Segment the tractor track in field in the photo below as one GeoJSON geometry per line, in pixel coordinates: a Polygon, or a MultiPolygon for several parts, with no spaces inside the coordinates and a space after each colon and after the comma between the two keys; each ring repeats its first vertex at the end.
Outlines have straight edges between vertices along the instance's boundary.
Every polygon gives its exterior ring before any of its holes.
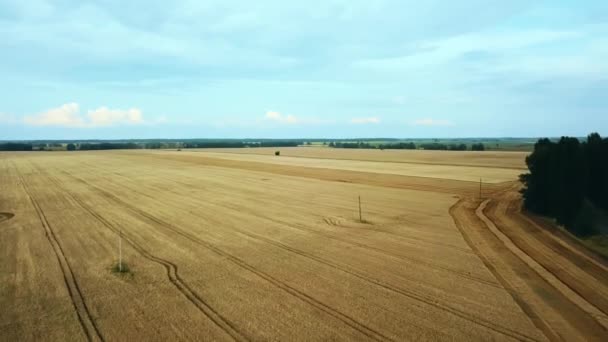
{"type": "Polygon", "coordinates": [[[95,190],[104,197],[132,211],[149,222],[153,222],[155,226],[172,231],[188,240],[204,247],[218,255],[222,256],[236,265],[251,272],[289,294],[307,303],[333,317],[341,321],[348,326],[370,338],[377,341],[396,341],[390,338],[368,326],[308,295],[296,289],[274,277],[252,266],[241,259],[224,251],[213,244],[209,243],[151,215],[144,211],[95,186],[78,177],[72,175],[65,171],[61,171],[66,175],[78,181],[95,190]]]}
{"type": "MultiPolygon", "coordinates": [[[[541,217],[529,212],[524,212],[523,208],[518,216],[543,232],[547,236],[560,246],[554,250],[560,251],[564,248],[568,248],[567,253],[575,253],[577,258],[582,258],[584,261],[593,263],[592,267],[595,267],[602,271],[604,276],[608,275],[608,258],[602,256],[590,250],[579,240],[574,237],[560,228],[555,227],[552,222],[548,222],[546,218],[541,217]]],[[[595,273],[592,275],[596,275],[599,273],[595,273]]]]}
{"type": "MultiPolygon", "coordinates": [[[[133,237],[128,233],[123,231],[96,212],[88,205],[61,186],[53,176],[46,174],[47,178],[59,189],[74,201],[82,208],[101,223],[108,229],[117,234],[122,234],[124,240],[128,242],[140,255],[146,259],[162,266],[166,271],[169,281],[176,287],[179,292],[208,318],[221,329],[230,336],[237,341],[245,341],[249,340],[234,325],[214,309],[181,278],[178,272],[178,266],[170,261],[156,256],[150,253],[135,241],[133,237]]],[[[42,173],[38,166],[34,166],[42,173]]]]}
{"type": "MultiPolygon", "coordinates": [[[[476,253],[487,267],[503,285],[524,312],[549,340],[556,341],[578,339],[582,338],[601,341],[605,338],[607,332],[604,324],[595,316],[589,313],[588,306],[593,304],[585,302],[581,306],[581,301],[577,299],[575,294],[554,275],[540,264],[530,255],[513,243],[509,236],[503,233],[498,227],[496,216],[487,217],[484,213],[485,206],[493,199],[487,199],[482,202],[473,200],[469,198],[463,198],[450,208],[450,213],[466,241],[476,253]]],[[[508,189],[496,195],[500,196],[509,191],[508,189]]]]}
{"type": "Polygon", "coordinates": [[[516,246],[530,257],[540,264],[543,268],[552,274],[564,284],[604,314],[608,314],[608,298],[599,294],[582,281],[578,279],[576,275],[571,273],[568,267],[563,267],[554,260],[553,255],[559,256],[576,266],[577,270],[581,270],[591,278],[602,284],[608,284],[608,273],[602,268],[587,259],[581,259],[581,256],[570,249],[560,245],[557,241],[550,237],[544,237],[541,241],[533,236],[543,233],[541,229],[537,227],[529,221],[521,222],[517,209],[513,207],[515,202],[509,202],[505,210],[508,211],[509,216],[518,220],[522,224],[517,225],[526,233],[525,236],[515,235],[509,228],[506,222],[500,219],[499,212],[499,203],[495,201],[490,201],[483,209],[483,213],[491,219],[502,233],[509,237],[514,244],[516,246]],[[546,252],[535,248],[531,245],[535,242],[540,243],[543,248],[546,248],[546,252]]]}
{"type": "MultiPolygon", "coordinates": [[[[288,247],[292,252],[315,260],[333,268],[369,282],[384,289],[404,296],[410,298],[452,314],[471,323],[482,326],[494,332],[520,340],[534,341],[534,339],[528,336],[507,328],[499,326],[488,320],[479,317],[475,317],[460,310],[442,304],[433,299],[433,298],[395,287],[379,281],[359,272],[346,269],[341,266],[331,262],[277,242],[273,240],[277,247],[288,247]]],[[[285,287],[312,300],[316,303],[335,311],[337,313],[344,316],[353,321],[353,319],[327,306],[321,302],[292,287],[269,275],[255,268],[236,257],[215,247],[214,245],[180,229],[138,208],[110,193],[93,185],[82,179],[72,175],[65,171],[61,171],[65,174],[95,190],[103,196],[124,207],[128,208],[158,225],[170,230],[180,235],[193,242],[204,246],[225,257],[239,265],[259,275],[263,278],[274,283],[281,288],[285,287]]],[[[245,235],[260,240],[260,238],[256,237],[251,234],[235,229],[234,230],[245,235]]],[[[381,336],[381,333],[375,332],[381,336]]]]}
{"type": "MultiPolygon", "coordinates": [[[[503,213],[498,211],[497,201],[487,200],[478,207],[479,215],[491,221],[495,228],[508,239],[511,244],[523,254],[523,259],[532,260],[538,273],[560,291],[564,296],[568,298],[597,321],[608,334],[608,317],[606,313],[607,299],[587,284],[578,279],[576,275],[571,273],[580,270],[590,276],[594,281],[605,284],[602,278],[603,273],[600,269],[595,275],[582,266],[595,266],[587,262],[583,264],[572,261],[579,257],[573,253],[565,253],[562,248],[558,251],[552,249],[551,243],[552,239],[545,239],[536,242],[540,247],[533,246],[535,238],[529,231],[535,229],[523,224],[518,224],[518,228],[525,234],[516,234],[508,224],[501,216],[509,214],[509,218],[518,216],[518,210],[503,213]],[[559,263],[563,260],[573,264],[575,268],[570,268],[559,263]],[[544,247],[549,251],[543,252],[544,247]],[[493,206],[488,209],[489,204],[493,206]]],[[[507,210],[512,210],[513,202],[507,202],[507,210]]],[[[511,201],[506,198],[502,201],[511,201]]]]}
{"type": "Polygon", "coordinates": [[[482,261],[487,268],[503,286],[522,310],[532,321],[537,328],[551,341],[560,341],[559,335],[556,334],[545,321],[541,319],[537,312],[521,297],[515,288],[497,269],[487,255],[483,253],[467,232],[464,226],[464,222],[457,211],[462,207],[465,200],[463,197],[450,207],[449,212],[461,234],[467,243],[482,261]]]}
{"type": "MultiPolygon", "coordinates": [[[[309,228],[303,225],[290,223],[250,210],[245,207],[238,207],[225,204],[217,204],[205,202],[206,205],[210,205],[238,212],[246,212],[260,218],[273,223],[293,229],[322,236],[328,238],[360,248],[365,249],[393,258],[424,265],[427,267],[450,273],[456,276],[488,286],[499,288],[503,288],[498,283],[477,277],[446,267],[430,263],[422,259],[395,254],[380,248],[343,238],[338,237],[334,235],[309,228]]],[[[141,192],[131,187],[130,191],[149,198],[156,200],[154,197],[141,192]]],[[[179,196],[184,196],[180,194],[169,188],[163,190],[179,196]]],[[[194,213],[190,212],[191,215],[199,216],[194,213]]],[[[119,175],[121,177],[128,178],[122,175],[119,175]]]]}
{"type": "Polygon", "coordinates": [[[58,261],[69,296],[76,313],[79,322],[86,336],[88,341],[105,341],[104,338],[95,322],[85,301],[80,287],[63,249],[50,223],[36,199],[32,196],[25,181],[15,165],[12,166],[16,169],[22,187],[28,198],[32,204],[39,219],[44,229],[46,237],[58,261]]]}
{"type": "MultiPolygon", "coordinates": [[[[372,228],[346,227],[340,226],[336,224],[331,224],[331,219],[325,218],[324,216],[323,221],[329,225],[330,225],[347,229],[358,229],[372,231],[397,237],[405,240],[409,240],[418,243],[423,243],[434,246],[446,247],[460,252],[474,254],[473,252],[468,249],[462,248],[455,246],[425,239],[400,234],[382,229],[372,228]]],[[[203,188],[194,184],[184,182],[174,179],[169,179],[167,180],[184,186],[191,189],[203,190],[207,192],[211,192],[208,188],[203,188]]],[[[121,177],[130,181],[133,181],[129,177],[113,171],[111,174],[121,177]]],[[[182,196],[184,195],[177,193],[170,187],[163,187],[163,190],[182,196]]],[[[253,198],[246,197],[251,200],[253,198]]],[[[415,260],[418,261],[425,262],[420,260],[415,260]]],[[[198,180],[194,179],[192,180],[196,181],[198,180]]]]}

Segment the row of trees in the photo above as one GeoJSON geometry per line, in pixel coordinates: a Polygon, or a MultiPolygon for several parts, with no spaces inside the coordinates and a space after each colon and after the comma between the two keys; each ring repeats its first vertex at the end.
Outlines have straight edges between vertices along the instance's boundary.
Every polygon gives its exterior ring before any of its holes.
{"type": "MultiPolygon", "coordinates": [[[[329,147],[342,148],[351,148],[374,149],[415,149],[420,148],[426,150],[434,150],[467,151],[467,144],[450,144],[436,143],[438,142],[420,144],[419,146],[412,142],[404,142],[384,144],[372,144],[365,142],[329,142],[329,147]]],[[[485,146],[481,143],[471,145],[471,150],[476,151],[481,151],[485,150],[485,146]]]]}
{"type": "MultiPolygon", "coordinates": [[[[294,147],[305,143],[303,141],[289,140],[262,140],[258,141],[248,140],[203,140],[201,141],[169,142],[154,141],[144,142],[84,142],[78,143],[70,142],[66,144],[67,151],[80,150],[101,150],[124,149],[150,149],[173,148],[224,148],[265,147],[294,147]]],[[[402,142],[371,144],[368,142],[357,141],[353,142],[348,141],[344,142],[332,141],[328,143],[324,141],[322,145],[328,145],[329,147],[342,148],[385,149],[415,149],[419,148],[427,150],[449,150],[462,151],[467,150],[467,144],[446,144],[434,142],[421,144],[418,146],[412,142],[402,142]]],[[[16,143],[0,143],[0,151],[30,151],[35,150],[58,149],[62,148],[64,144],[54,143],[37,143],[39,144],[15,142],[16,143]]],[[[471,150],[476,151],[482,151],[486,149],[483,144],[471,144],[471,150]]],[[[312,145],[309,141],[305,145],[312,145]]]]}
{"type": "Polygon", "coordinates": [[[183,148],[224,148],[265,147],[293,147],[301,145],[304,142],[300,141],[290,140],[272,140],[252,141],[246,140],[242,141],[228,140],[213,140],[211,141],[202,141],[184,142],[182,145],[183,148]]]}
{"type": "Polygon", "coordinates": [[[142,148],[140,144],[135,143],[105,142],[101,143],[83,143],[79,144],[78,149],[81,150],[103,150],[124,149],[135,149],[142,148]]]}
{"type": "Polygon", "coordinates": [[[32,151],[34,146],[30,143],[12,143],[8,142],[10,143],[0,143],[0,151],[32,151]]]}
{"type": "MultiPolygon", "coordinates": [[[[103,150],[126,149],[150,149],[173,148],[232,148],[255,147],[284,147],[299,146],[303,142],[291,140],[265,140],[257,141],[245,140],[241,141],[237,140],[205,140],[201,141],[169,142],[154,141],[144,142],[82,142],[78,143],[70,142],[65,145],[65,149],[69,151],[80,150],[103,150]]],[[[7,143],[0,143],[0,151],[15,151],[52,150],[63,149],[64,145],[59,143],[33,143],[9,142],[7,143]]]]}
{"type": "Polygon", "coordinates": [[[588,235],[594,233],[595,227],[591,216],[594,208],[608,209],[608,138],[602,139],[599,134],[595,133],[589,135],[586,141],[581,143],[578,138],[562,137],[557,143],[547,139],[541,139],[535,144],[533,153],[525,159],[530,172],[519,177],[526,187],[522,190],[525,208],[537,213],[555,218],[560,223],[576,234],[581,235],[588,235]]]}

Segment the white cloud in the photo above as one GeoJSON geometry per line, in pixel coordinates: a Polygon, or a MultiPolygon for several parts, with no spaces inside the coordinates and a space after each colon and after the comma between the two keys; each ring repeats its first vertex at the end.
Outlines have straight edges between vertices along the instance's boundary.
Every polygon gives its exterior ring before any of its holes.
{"type": "Polygon", "coordinates": [[[140,124],[144,123],[142,113],[140,109],[134,108],[126,110],[116,109],[113,110],[105,107],[102,107],[88,112],[87,116],[89,119],[90,126],[108,126],[116,124],[140,124]]]}
{"type": "Polygon", "coordinates": [[[86,125],[79,113],[80,109],[78,103],[69,103],[36,115],[27,116],[24,118],[24,122],[29,125],[40,126],[53,126],[76,127],[82,127],[86,125]]]}
{"type": "Polygon", "coordinates": [[[298,118],[291,114],[285,115],[279,112],[275,111],[267,111],[265,117],[268,120],[286,124],[295,124],[301,122],[298,118]]]}
{"type": "Polygon", "coordinates": [[[378,124],[380,121],[380,119],[376,117],[365,117],[363,118],[354,118],[350,120],[350,123],[355,124],[378,124]]]}
{"type": "Polygon", "coordinates": [[[132,108],[127,110],[117,109],[110,109],[103,106],[94,110],[89,110],[84,118],[80,113],[80,106],[76,103],[68,103],[58,107],[35,115],[25,116],[24,121],[27,125],[40,126],[50,126],[90,128],[118,125],[135,125],[147,123],[146,122],[140,109],[132,108]]]}
{"type": "Polygon", "coordinates": [[[413,120],[413,125],[420,126],[453,126],[452,122],[451,122],[447,120],[437,119],[426,118],[424,119],[418,119],[414,121],[413,120]]]}

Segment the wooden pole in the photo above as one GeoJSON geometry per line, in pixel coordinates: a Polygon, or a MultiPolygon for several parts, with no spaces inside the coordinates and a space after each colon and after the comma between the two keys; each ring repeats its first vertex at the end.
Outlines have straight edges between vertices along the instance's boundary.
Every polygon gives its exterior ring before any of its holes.
{"type": "Polygon", "coordinates": [[[122,230],[120,230],[119,237],[119,272],[122,273],[122,230]]]}
{"type": "Polygon", "coordinates": [[[482,178],[480,178],[479,189],[479,199],[482,200],[482,178]]]}
{"type": "Polygon", "coordinates": [[[358,198],[359,206],[359,214],[360,222],[362,222],[362,218],[361,203],[361,197],[359,194],[358,198]]]}

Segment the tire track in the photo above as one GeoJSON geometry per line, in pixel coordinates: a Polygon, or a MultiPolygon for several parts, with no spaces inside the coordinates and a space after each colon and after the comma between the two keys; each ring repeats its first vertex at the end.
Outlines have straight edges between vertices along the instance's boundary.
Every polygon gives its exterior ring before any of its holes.
{"type": "Polygon", "coordinates": [[[578,286],[573,286],[572,281],[573,277],[567,273],[563,266],[549,262],[550,256],[538,252],[535,258],[530,252],[534,252],[531,246],[526,242],[517,239],[519,237],[507,233],[497,213],[493,213],[486,216],[486,206],[491,203],[490,198],[481,204],[477,210],[476,213],[504,243],[515,254],[532,268],[543,278],[567,298],[582,310],[587,313],[608,333],[608,318],[602,308],[605,299],[600,296],[590,295],[590,290],[577,283],[573,284],[578,286]]]}
{"type": "Polygon", "coordinates": [[[449,208],[449,212],[461,234],[467,243],[482,261],[486,267],[496,278],[503,286],[522,310],[530,319],[537,328],[551,341],[558,341],[563,340],[559,336],[538,314],[519,294],[511,284],[497,269],[492,263],[489,257],[482,253],[466,231],[460,218],[456,213],[464,203],[466,199],[462,198],[449,208]]]}
{"type": "MultiPolygon", "coordinates": [[[[252,238],[264,241],[268,243],[316,261],[371,283],[384,289],[450,313],[460,318],[470,322],[484,327],[499,334],[505,335],[518,340],[534,341],[534,339],[517,331],[497,325],[491,321],[478,317],[474,317],[460,310],[442,304],[431,297],[415,293],[407,290],[401,289],[372,278],[355,270],[350,270],[331,262],[311,254],[272,240],[257,236],[234,227],[235,231],[252,238]]],[[[161,226],[166,228],[176,233],[193,242],[204,246],[229,259],[234,261],[239,265],[259,275],[258,272],[263,274],[263,278],[267,277],[273,281],[282,284],[278,287],[284,286],[289,289],[305,296],[325,306],[325,305],[313,298],[293,288],[277,279],[254,268],[240,259],[229,254],[221,250],[210,243],[180,229],[160,219],[153,216],[110,193],[64,171],[64,173],[90,187],[95,189],[105,197],[123,206],[127,207],[161,226]]]]}
{"type": "MultiPolygon", "coordinates": [[[[604,286],[608,286],[608,273],[606,267],[589,258],[583,254],[576,251],[569,246],[561,244],[553,234],[549,235],[533,221],[521,214],[517,207],[517,202],[512,200],[507,207],[505,213],[509,213],[521,226],[523,230],[529,233],[530,240],[539,242],[551,252],[562,257],[577,267],[578,269],[604,286]],[[543,234],[543,238],[537,238],[539,234],[543,234]]],[[[603,298],[596,298],[596,306],[608,315],[608,302],[603,298]]],[[[576,279],[575,275],[565,275],[561,274],[564,270],[558,269],[552,272],[561,279],[565,283],[570,283],[567,278],[576,279]]],[[[495,203],[489,203],[484,213],[496,215],[499,208],[495,203]]],[[[540,263],[542,263],[545,268],[550,269],[552,265],[544,261],[550,259],[538,258],[540,263]]],[[[514,241],[520,248],[529,246],[530,244],[515,240],[514,241]]],[[[502,231],[507,235],[511,235],[509,231],[502,231]]],[[[582,296],[587,291],[580,291],[582,296]]]]}
{"type": "Polygon", "coordinates": [[[602,256],[591,250],[577,239],[568,233],[560,229],[555,227],[549,222],[546,219],[529,212],[525,212],[520,209],[518,215],[523,219],[541,230],[549,236],[559,245],[558,250],[565,248],[576,255],[577,258],[582,258],[584,262],[588,262],[593,264],[600,269],[595,274],[608,274],[608,258],[602,256]]]}
{"type": "MultiPolygon", "coordinates": [[[[490,321],[485,320],[481,318],[472,316],[463,311],[442,304],[431,297],[408,290],[403,289],[371,277],[360,271],[354,268],[336,263],[326,259],[269,238],[242,230],[237,228],[233,228],[234,231],[255,240],[261,241],[274,246],[330,267],[336,270],[350,275],[373,284],[391,292],[413,299],[428,305],[455,315],[474,324],[480,325],[497,333],[512,337],[520,340],[524,339],[533,340],[526,335],[516,336],[520,334],[513,330],[499,326],[490,321]]],[[[191,213],[195,216],[205,219],[205,217],[197,214],[191,213]]],[[[503,288],[497,285],[496,288],[503,288]]],[[[415,279],[408,278],[410,281],[415,279]]]]}
{"type": "Polygon", "coordinates": [[[520,340],[533,340],[533,339],[516,331],[497,325],[487,320],[469,315],[464,312],[440,303],[429,296],[425,296],[421,294],[406,290],[368,276],[353,268],[335,263],[307,252],[292,247],[274,240],[266,238],[256,234],[252,234],[238,229],[237,232],[256,240],[265,242],[271,245],[315,261],[330,267],[338,271],[346,273],[365,281],[369,282],[386,290],[418,301],[441,310],[448,312],[471,323],[483,326],[488,329],[500,334],[502,334],[520,340]]]}
{"type": "Polygon", "coordinates": [[[86,211],[100,222],[107,228],[117,234],[122,234],[124,240],[132,246],[140,255],[148,260],[163,266],[165,269],[170,282],[196,307],[208,318],[221,329],[237,341],[249,341],[234,325],[214,309],[191,288],[179,275],[177,265],[165,259],[155,256],[151,254],[134,240],[132,236],[127,232],[122,231],[96,212],[88,205],[61,186],[55,178],[50,175],[46,175],[56,187],[60,189],[86,211]]]}
{"type": "Polygon", "coordinates": [[[21,185],[33,206],[40,221],[45,231],[45,235],[49,242],[53,250],[58,262],[72,303],[76,312],[80,324],[86,336],[88,341],[104,341],[104,338],[94,320],[85,301],[73,271],[66,257],[62,247],[52,227],[36,199],[31,194],[22,176],[14,164],[21,185]]]}
{"type": "MultiPolygon", "coordinates": [[[[416,238],[411,236],[403,235],[393,232],[381,229],[373,228],[369,228],[347,227],[350,228],[359,229],[371,231],[394,236],[405,240],[409,240],[434,246],[446,247],[461,252],[473,254],[470,250],[439,242],[421,238],[416,238]]],[[[174,179],[167,179],[167,181],[182,185],[189,189],[203,190],[207,192],[213,192],[208,189],[199,187],[195,184],[190,184],[174,179]]],[[[112,176],[117,176],[131,181],[133,180],[123,174],[115,172],[111,172],[112,176]]],[[[163,190],[173,193],[180,196],[184,195],[174,191],[169,187],[163,187],[163,190]]],[[[335,226],[339,226],[339,225],[331,223],[331,218],[324,217],[323,220],[327,224],[335,226]]],[[[258,216],[266,218],[270,217],[255,214],[258,216]]],[[[254,198],[248,197],[246,198],[250,200],[255,200],[254,198]]],[[[425,262],[419,259],[415,261],[425,262]]],[[[159,174],[157,173],[146,173],[149,174],[159,174]]],[[[234,209],[239,211],[242,209],[234,209]]],[[[314,211],[306,211],[311,213],[314,211]]],[[[196,178],[194,178],[195,182],[196,178]]]]}
{"type": "MultiPolygon", "coordinates": [[[[387,256],[401,260],[423,265],[430,268],[450,273],[456,276],[488,286],[502,289],[501,285],[497,283],[446,267],[431,263],[425,260],[417,258],[405,256],[390,252],[383,249],[347,239],[306,227],[305,225],[289,223],[272,217],[255,212],[245,207],[238,207],[227,204],[217,204],[204,202],[206,205],[210,205],[225,209],[231,210],[237,212],[245,212],[265,220],[272,222],[281,226],[285,226],[289,228],[322,236],[334,240],[364,249],[369,250],[387,256]]],[[[131,187],[130,191],[157,201],[154,197],[141,192],[131,187]]],[[[172,193],[178,196],[184,196],[168,187],[165,191],[172,193]]],[[[128,177],[119,174],[118,176],[128,179],[128,177]]],[[[191,212],[192,215],[197,215],[191,212]]]]}
{"type": "MultiPolygon", "coordinates": [[[[271,222],[298,230],[308,232],[364,249],[370,250],[380,254],[401,260],[423,265],[429,268],[444,271],[456,276],[478,283],[495,288],[503,288],[494,282],[470,275],[450,268],[435,264],[430,263],[422,259],[401,255],[384,250],[383,249],[347,239],[338,237],[334,235],[312,229],[304,225],[289,223],[263,215],[257,215],[271,222]]],[[[235,211],[243,212],[248,210],[242,208],[233,208],[229,206],[225,206],[235,211]]]]}
{"type": "Polygon", "coordinates": [[[196,244],[200,245],[215,253],[223,257],[240,267],[247,270],[293,296],[307,303],[333,317],[341,321],[348,326],[370,338],[377,341],[394,341],[393,339],[370,327],[312,297],[303,292],[298,290],[274,277],[252,266],[241,259],[224,251],[213,244],[201,239],[157,218],[142,210],[124,201],[112,194],[89,183],[82,179],[72,175],[65,171],[61,171],[66,175],[84,184],[90,188],[94,189],[104,197],[129,209],[140,216],[153,223],[158,227],[169,230],[196,244]]]}
{"type": "Polygon", "coordinates": [[[573,292],[562,284],[533,259],[522,251],[509,240],[483,212],[485,206],[491,199],[486,200],[480,204],[476,201],[467,201],[471,204],[468,208],[463,205],[467,200],[463,199],[454,206],[450,212],[459,226],[465,238],[477,252],[486,265],[506,287],[516,302],[529,317],[534,324],[552,341],[573,340],[581,339],[603,341],[606,335],[606,329],[597,319],[594,314],[590,314],[576,298],[571,296],[573,292]],[[463,222],[478,227],[469,229],[486,235],[476,237],[477,241],[473,242],[464,228],[463,222]]]}

